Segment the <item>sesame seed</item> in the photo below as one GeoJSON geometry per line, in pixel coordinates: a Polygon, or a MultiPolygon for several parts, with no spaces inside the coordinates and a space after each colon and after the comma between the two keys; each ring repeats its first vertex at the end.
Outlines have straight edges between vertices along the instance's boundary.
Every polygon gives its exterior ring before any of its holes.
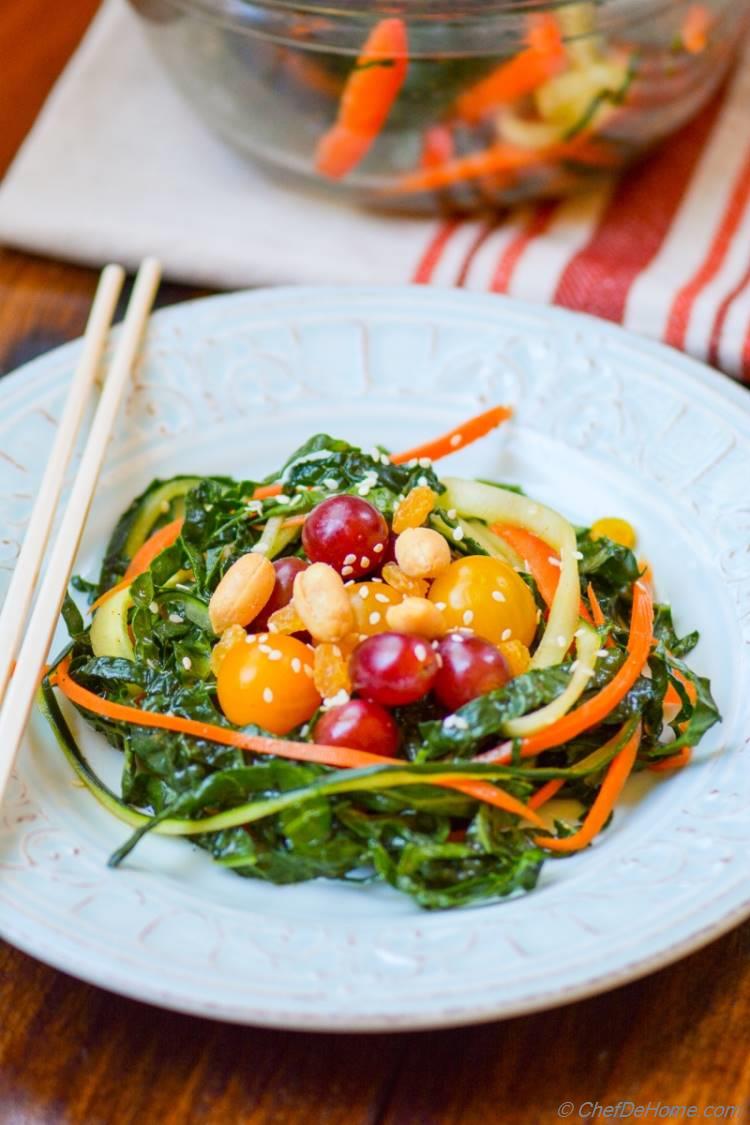
{"type": "Polygon", "coordinates": [[[300,659],[297,657],[293,657],[291,661],[291,667],[294,673],[299,674],[302,670],[302,665],[300,659]]]}
{"type": "Polygon", "coordinates": [[[331,707],[340,706],[350,701],[350,694],[343,689],[340,689],[334,696],[325,698],[324,703],[324,707],[331,707]]]}
{"type": "Polygon", "coordinates": [[[447,608],[447,603],[443,602],[436,602],[435,604],[437,609],[442,612],[443,611],[447,608]]]}
{"type": "Polygon", "coordinates": [[[452,533],[452,537],[455,542],[459,542],[464,539],[464,530],[460,527],[456,527],[452,533]]]}
{"type": "Polygon", "coordinates": [[[382,593],[376,593],[374,596],[376,601],[382,604],[390,604],[390,600],[388,596],[382,593]]]}
{"type": "Polygon", "coordinates": [[[189,656],[184,656],[181,661],[182,665],[184,669],[189,670],[192,668],[192,662],[189,656]]]}
{"type": "Polygon", "coordinates": [[[444,721],[443,726],[447,729],[464,730],[468,729],[468,721],[461,716],[453,714],[448,716],[444,721]]]}
{"type": "Polygon", "coordinates": [[[353,565],[356,561],[356,555],[353,553],[348,553],[344,558],[343,562],[344,566],[349,566],[353,565]]]}
{"type": "Polygon", "coordinates": [[[452,435],[449,441],[450,446],[454,448],[458,447],[461,443],[463,439],[463,434],[457,433],[452,435]]]}
{"type": "Polygon", "coordinates": [[[512,631],[510,628],[506,628],[501,635],[501,641],[507,641],[511,639],[512,635],[512,631]]]}
{"type": "Polygon", "coordinates": [[[428,457],[423,457],[419,459],[419,466],[423,468],[428,468],[432,466],[432,459],[428,457]]]}
{"type": "Polygon", "coordinates": [[[245,644],[252,644],[256,642],[258,636],[251,634],[247,634],[245,637],[245,644]]]}
{"type": "Polygon", "coordinates": [[[425,646],[420,644],[414,647],[414,653],[418,660],[422,661],[426,660],[427,656],[427,650],[425,646]]]}
{"type": "Polygon", "coordinates": [[[577,549],[574,553],[574,558],[579,561],[583,560],[584,556],[582,552],[578,550],[577,549]]]}
{"type": "Polygon", "coordinates": [[[334,644],[332,647],[332,651],[335,656],[340,658],[342,656],[342,652],[339,646],[334,644]]]}
{"type": "Polygon", "coordinates": [[[347,577],[353,573],[353,567],[349,565],[344,565],[342,569],[341,573],[343,577],[347,577]]]}
{"type": "Polygon", "coordinates": [[[279,661],[283,658],[283,654],[281,650],[276,649],[272,649],[267,656],[270,661],[279,661]]]}
{"type": "Polygon", "coordinates": [[[491,595],[492,599],[499,603],[504,603],[506,600],[505,596],[502,591],[498,590],[494,590],[491,595]]]}
{"type": "Polygon", "coordinates": [[[563,647],[567,647],[567,641],[565,637],[560,635],[556,638],[558,646],[563,647]]]}
{"type": "Polygon", "coordinates": [[[152,601],[149,605],[149,609],[152,614],[156,615],[159,611],[159,606],[156,601],[152,601]]]}
{"type": "Polygon", "coordinates": [[[366,640],[368,636],[366,633],[358,633],[358,638],[360,642],[366,640]]]}
{"type": "Polygon", "coordinates": [[[269,645],[265,643],[261,643],[259,646],[259,651],[267,655],[270,654],[273,650],[269,645]]]}
{"type": "Polygon", "coordinates": [[[547,562],[552,566],[561,569],[562,565],[560,559],[555,556],[549,556],[547,562]]]}
{"type": "Polygon", "coordinates": [[[331,491],[335,491],[339,486],[339,482],[332,478],[325,478],[322,483],[325,487],[331,491]]]}
{"type": "Polygon", "coordinates": [[[374,611],[369,616],[368,620],[371,625],[377,625],[381,620],[381,616],[382,616],[380,612],[374,611]]]}
{"type": "Polygon", "coordinates": [[[457,511],[455,508],[447,509],[447,515],[449,519],[454,520],[457,518],[457,511]]]}
{"type": "Polygon", "coordinates": [[[471,610],[465,610],[462,616],[463,625],[470,626],[474,619],[474,612],[471,610]]]}
{"type": "Polygon", "coordinates": [[[358,592],[359,596],[364,600],[368,598],[369,594],[369,588],[367,585],[363,585],[358,592]]]}
{"type": "Polygon", "coordinates": [[[422,487],[426,487],[428,483],[427,479],[424,475],[420,475],[417,479],[417,484],[422,487]]]}
{"type": "Polygon", "coordinates": [[[286,495],[282,494],[275,498],[277,503],[283,506],[287,505],[291,502],[291,498],[286,495]]]}
{"type": "Polygon", "coordinates": [[[313,679],[313,670],[312,666],[308,665],[304,665],[303,668],[304,673],[308,678],[313,679]]]}
{"type": "Polygon", "coordinates": [[[370,560],[367,556],[362,556],[360,559],[360,567],[364,570],[368,569],[371,565],[370,560]]]}
{"type": "Polygon", "coordinates": [[[373,551],[375,554],[379,554],[383,552],[386,546],[382,543],[378,543],[373,547],[373,551]]]}
{"type": "Polygon", "coordinates": [[[178,624],[182,624],[184,619],[180,614],[176,613],[170,613],[168,619],[172,623],[178,624]]]}
{"type": "Polygon", "coordinates": [[[528,573],[530,573],[531,569],[530,563],[527,559],[523,559],[523,569],[528,573]]]}
{"type": "Polygon", "coordinates": [[[272,689],[266,687],[263,691],[262,695],[264,702],[269,704],[273,702],[274,697],[272,689]]]}
{"type": "Polygon", "coordinates": [[[608,653],[607,649],[602,649],[598,650],[596,654],[597,658],[601,658],[605,657],[609,654],[608,653]]]}
{"type": "Polygon", "coordinates": [[[362,497],[366,497],[370,491],[370,485],[366,483],[359,486],[357,490],[358,494],[362,497]]]}

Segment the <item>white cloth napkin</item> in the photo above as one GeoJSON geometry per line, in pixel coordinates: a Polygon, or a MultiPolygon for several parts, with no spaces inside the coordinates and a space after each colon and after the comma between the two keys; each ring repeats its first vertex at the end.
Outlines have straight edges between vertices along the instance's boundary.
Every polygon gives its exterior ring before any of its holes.
{"type": "Polygon", "coordinates": [[[133,266],[148,253],[160,256],[171,279],[223,287],[283,283],[402,283],[409,280],[493,291],[591,312],[678,347],[750,381],[750,46],[723,94],[639,168],[585,196],[517,208],[513,213],[461,222],[388,216],[355,208],[314,190],[283,184],[217,140],[175,92],[152,53],[138,21],[122,0],[107,0],[0,187],[0,242],[98,266],[112,258],[133,266]]]}

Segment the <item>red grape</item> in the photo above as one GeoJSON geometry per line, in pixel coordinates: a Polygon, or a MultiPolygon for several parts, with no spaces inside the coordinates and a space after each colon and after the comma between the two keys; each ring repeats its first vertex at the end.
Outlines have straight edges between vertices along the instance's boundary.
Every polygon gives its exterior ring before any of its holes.
{"type": "Polygon", "coordinates": [[[339,746],[368,751],[382,756],[395,757],[400,739],[398,725],[388,712],[376,703],[358,699],[353,699],[344,704],[325,711],[318,720],[313,731],[314,741],[319,744],[339,746]]]}
{"type": "Polygon", "coordinates": [[[441,659],[441,666],[434,681],[434,692],[439,701],[450,710],[454,711],[472,699],[503,686],[512,676],[504,656],[494,645],[474,635],[452,632],[443,637],[439,643],[438,652],[441,659]]]}
{"type": "Polygon", "coordinates": [[[261,612],[251,624],[250,631],[254,633],[267,631],[269,617],[275,612],[289,604],[292,599],[294,580],[297,574],[306,569],[309,565],[305,560],[291,556],[279,559],[273,562],[274,569],[276,573],[276,581],[270,598],[261,612]]]}
{"type": "Polygon", "coordinates": [[[417,636],[391,632],[385,632],[368,638],[357,646],[351,656],[350,665],[353,689],[366,699],[387,706],[397,706],[415,702],[429,692],[438,670],[437,657],[429,642],[417,636]]]}
{"type": "Polygon", "coordinates": [[[311,511],[303,526],[302,539],[305,552],[312,562],[324,562],[335,568],[343,577],[356,579],[378,568],[385,553],[389,536],[388,525],[378,509],[363,499],[348,495],[338,495],[323,501],[311,511]]]}

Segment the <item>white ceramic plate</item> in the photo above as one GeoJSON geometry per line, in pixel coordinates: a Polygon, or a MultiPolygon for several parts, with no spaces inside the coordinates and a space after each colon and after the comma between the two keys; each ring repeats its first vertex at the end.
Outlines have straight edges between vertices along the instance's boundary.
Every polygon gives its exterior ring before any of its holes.
{"type": "MultiPolygon", "coordinates": [[[[144,364],[114,440],[77,566],[92,577],[116,516],[153,476],[190,471],[262,476],[311,433],[323,429],[368,445],[378,440],[397,450],[443,430],[487,404],[511,401],[518,416],[503,432],[452,458],[446,472],[522,481],[529,491],[583,523],[606,513],[626,516],[638,527],[642,551],[652,560],[662,595],[674,602],[678,627],[699,627],[703,636],[693,663],[713,680],[725,723],[710,732],[690,768],[658,783],[636,779],[598,845],[574,858],[548,863],[536,892],[494,906],[427,914],[388,888],[359,888],[321,882],[281,889],[221,872],[183,841],[148,839],[117,872],[106,868],[106,857],[123,838],[123,828],[77,786],[38,715],[32,722],[2,814],[0,841],[0,933],[22,949],[85,980],[156,1004],[233,1021],[298,1028],[353,1030],[433,1027],[489,1019],[550,1006],[609,988],[668,963],[728,929],[750,913],[750,809],[748,647],[750,640],[750,400],[742,389],[682,356],[585,317],[475,295],[418,290],[288,290],[222,296],[158,313],[144,364]]],[[[0,384],[0,577],[6,583],[79,344],[47,355],[0,384]]],[[[77,722],[84,745],[109,779],[117,778],[118,758],[77,722]]]]}

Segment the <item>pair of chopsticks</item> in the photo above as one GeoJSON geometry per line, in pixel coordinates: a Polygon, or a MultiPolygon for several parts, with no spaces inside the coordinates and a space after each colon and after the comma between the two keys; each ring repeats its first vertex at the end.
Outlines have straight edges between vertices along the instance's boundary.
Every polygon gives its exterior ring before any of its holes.
{"type": "Polygon", "coordinates": [[[140,349],[161,276],[161,267],[155,259],[146,259],[140,267],[71,490],[31,616],[29,612],[66,474],[88,404],[92,398],[125,274],[120,265],[108,265],[102,273],[85,332],[83,350],[71,384],[55,438],[0,617],[0,706],[0,800],[5,789],[36,693],[117,413],[140,349]]]}

